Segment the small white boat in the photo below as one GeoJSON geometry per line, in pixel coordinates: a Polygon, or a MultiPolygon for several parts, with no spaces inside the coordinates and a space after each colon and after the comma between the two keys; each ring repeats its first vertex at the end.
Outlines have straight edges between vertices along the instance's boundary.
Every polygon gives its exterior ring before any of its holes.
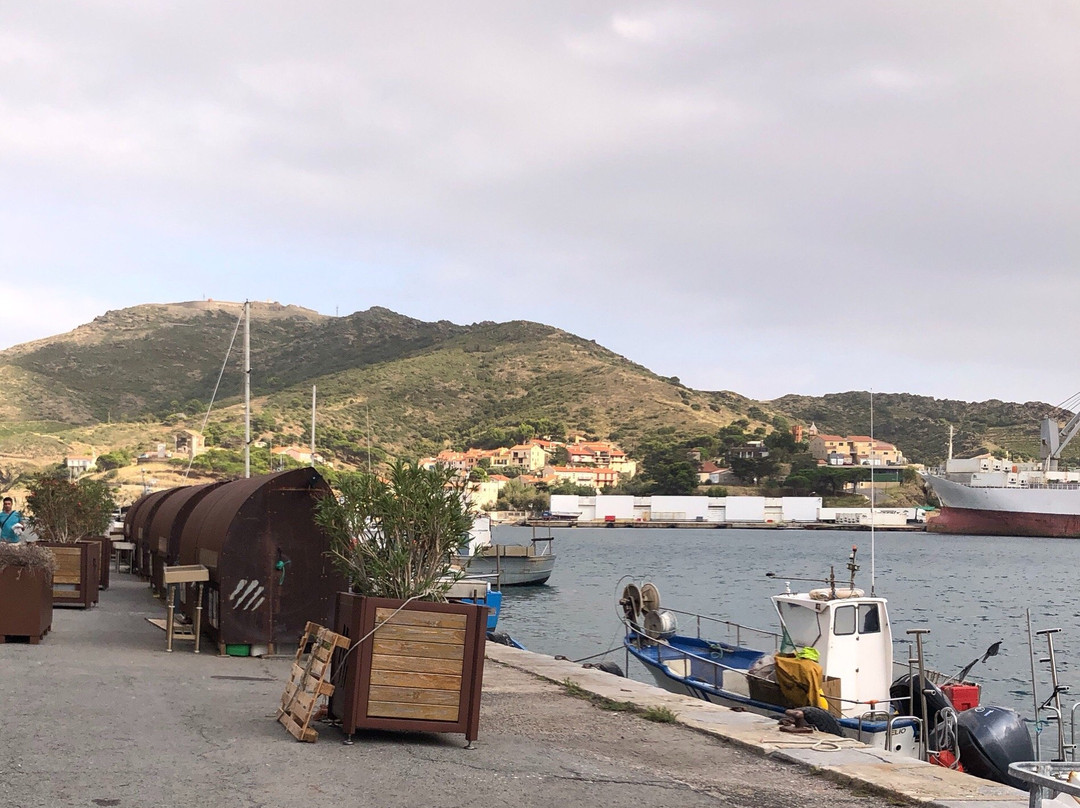
{"type": "Polygon", "coordinates": [[[548,530],[547,535],[537,537],[535,531],[529,545],[492,544],[490,517],[476,517],[467,542],[453,558],[453,562],[472,576],[494,576],[498,587],[511,586],[538,585],[546,583],[553,571],[556,557],[552,549],[553,537],[548,530]]]}
{"type": "MultiPolygon", "coordinates": [[[[921,637],[917,637],[918,654],[909,662],[894,665],[892,631],[885,598],[869,596],[853,585],[857,567],[854,548],[848,564],[851,581],[838,584],[831,573],[825,587],[799,592],[785,591],[771,597],[782,628],[777,634],[660,606],[660,594],[652,583],[627,585],[619,602],[627,630],[623,643],[629,654],[643,664],[662,688],[724,705],[786,720],[795,708],[812,727],[890,751],[953,767],[960,761],[967,772],[1022,788],[1024,784],[1008,773],[1009,763],[1032,759],[1033,749],[1027,727],[1013,710],[979,705],[979,686],[963,681],[971,665],[952,678],[936,673],[923,665],[921,637]],[[695,634],[679,634],[678,616],[690,617],[695,634]],[[701,637],[711,629],[729,640],[701,637]]],[[[982,658],[998,653],[995,645],[982,658]]]]}

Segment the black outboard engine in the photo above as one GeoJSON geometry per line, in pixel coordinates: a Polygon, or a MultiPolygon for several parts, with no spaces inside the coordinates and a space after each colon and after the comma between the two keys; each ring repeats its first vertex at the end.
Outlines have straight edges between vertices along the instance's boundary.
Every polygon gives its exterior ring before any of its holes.
{"type": "Polygon", "coordinates": [[[957,725],[961,764],[965,771],[976,776],[1002,783],[1027,791],[1028,785],[1008,774],[1009,763],[1034,760],[1034,750],[1029,732],[1023,720],[1018,713],[1010,709],[992,706],[980,706],[958,713],[957,725]]]}

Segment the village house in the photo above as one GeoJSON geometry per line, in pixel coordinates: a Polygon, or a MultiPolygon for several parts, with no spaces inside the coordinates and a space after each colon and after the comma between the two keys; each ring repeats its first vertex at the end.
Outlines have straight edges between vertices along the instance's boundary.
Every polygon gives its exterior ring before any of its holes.
{"type": "Polygon", "coordinates": [[[750,441],[743,445],[734,447],[726,451],[726,456],[729,461],[734,458],[753,460],[762,459],[769,456],[769,451],[764,445],[762,441],[750,441]]]}
{"type": "Polygon", "coordinates": [[[96,457],[92,456],[70,456],[65,459],[65,466],[68,472],[69,479],[76,479],[94,468],[96,463],[96,457]]]}
{"type": "Polygon", "coordinates": [[[272,458],[279,458],[288,457],[297,462],[303,465],[313,465],[312,461],[323,463],[323,457],[317,453],[313,455],[310,449],[295,446],[272,447],[271,452],[272,458]]]}
{"type": "Polygon", "coordinates": [[[699,483],[709,485],[713,485],[718,484],[727,479],[733,479],[734,475],[731,473],[730,469],[721,467],[713,461],[706,461],[701,464],[698,474],[699,483]]]}
{"type": "Polygon", "coordinates": [[[194,430],[184,429],[175,433],[174,440],[174,450],[177,455],[181,455],[193,458],[198,456],[206,451],[205,438],[201,433],[194,430]]]}
{"type": "Polygon", "coordinates": [[[530,443],[515,445],[509,449],[512,461],[510,465],[517,466],[532,471],[543,469],[546,463],[547,455],[543,447],[538,442],[528,442],[530,443]]]}
{"type": "Polygon", "coordinates": [[[810,454],[819,462],[835,466],[860,465],[889,466],[906,465],[906,460],[900,450],[892,444],[865,436],[858,435],[843,437],[835,435],[819,434],[811,437],[809,443],[810,454]]]}
{"type": "Polygon", "coordinates": [[[622,476],[632,477],[636,472],[636,463],[628,458],[622,450],[608,442],[581,442],[566,445],[570,465],[587,465],[612,469],[616,471],[622,476]]]}
{"type": "Polygon", "coordinates": [[[599,493],[603,488],[614,486],[619,482],[619,472],[609,468],[592,468],[577,466],[547,466],[545,470],[545,476],[551,475],[555,478],[556,483],[563,480],[568,480],[578,485],[591,486],[599,493]]]}

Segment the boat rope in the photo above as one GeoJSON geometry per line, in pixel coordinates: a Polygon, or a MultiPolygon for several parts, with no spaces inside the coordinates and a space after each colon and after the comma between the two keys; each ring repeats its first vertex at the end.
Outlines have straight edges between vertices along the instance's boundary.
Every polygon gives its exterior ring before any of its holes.
{"type": "Polygon", "coordinates": [[[831,736],[818,738],[810,737],[805,740],[791,739],[780,740],[772,738],[762,738],[760,743],[779,748],[803,748],[815,751],[835,752],[855,747],[848,745],[843,744],[848,743],[860,746],[865,744],[853,738],[831,736]]]}
{"type": "Polygon", "coordinates": [[[571,660],[572,662],[579,663],[605,656],[623,647],[620,645],[611,648],[605,651],[578,659],[571,660]]]}

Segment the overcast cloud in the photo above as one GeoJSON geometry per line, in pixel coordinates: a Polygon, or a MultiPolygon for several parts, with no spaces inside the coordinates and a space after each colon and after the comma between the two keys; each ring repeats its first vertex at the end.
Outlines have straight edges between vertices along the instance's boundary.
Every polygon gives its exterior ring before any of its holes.
{"type": "Polygon", "coordinates": [[[729,389],[756,398],[870,388],[954,398],[1063,401],[1080,388],[1072,346],[1080,342],[1075,302],[1080,294],[1080,6],[1070,2],[740,3],[155,2],[116,1],[0,4],[0,347],[67,330],[105,311],[141,303],[201,299],[272,299],[341,315],[377,304],[424,320],[538,320],[579,334],[698,389],[729,389]]]}

